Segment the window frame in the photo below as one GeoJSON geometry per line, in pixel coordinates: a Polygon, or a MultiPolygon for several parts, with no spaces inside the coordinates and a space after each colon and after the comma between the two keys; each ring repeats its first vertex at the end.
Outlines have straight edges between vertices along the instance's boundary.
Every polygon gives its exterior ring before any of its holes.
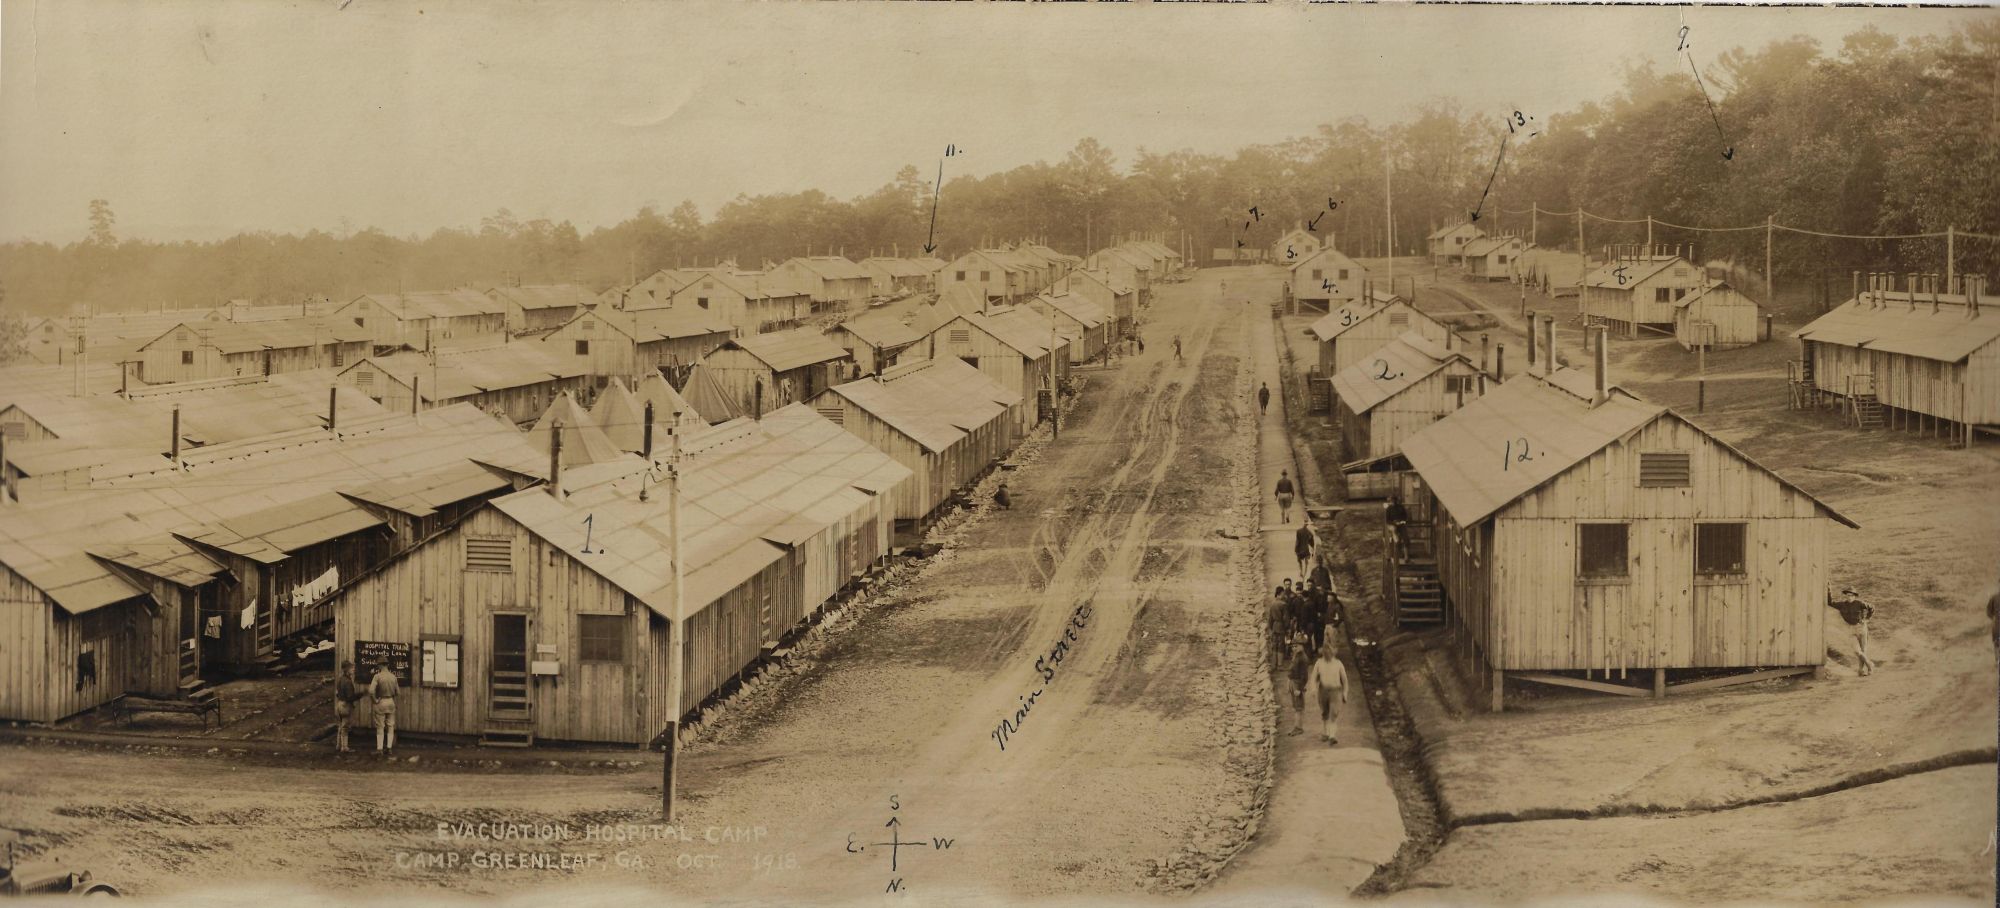
{"type": "Polygon", "coordinates": [[[1575,578],[1578,585],[1627,585],[1631,579],[1631,524],[1626,521],[1577,521],[1575,539],[1576,555],[1574,565],[1575,578]],[[1588,528],[1617,527],[1623,531],[1621,539],[1623,555],[1618,573],[1595,572],[1587,569],[1585,551],[1585,534],[1588,528]]]}
{"type": "Polygon", "coordinates": [[[629,657],[629,649],[625,632],[628,615],[621,613],[578,612],[576,616],[576,652],[578,665],[597,664],[626,664],[629,657]],[[586,632],[586,625],[592,623],[591,619],[606,619],[610,622],[615,622],[618,632],[607,637],[602,635],[594,636],[586,632]],[[614,658],[604,658],[591,655],[590,646],[593,641],[601,643],[606,638],[617,644],[618,655],[614,658]]]}
{"type": "Polygon", "coordinates": [[[1749,582],[1748,562],[1749,544],[1749,522],[1742,520],[1723,521],[1697,521],[1694,526],[1691,566],[1695,583],[1702,586],[1744,584],[1749,582]],[[1734,571],[1705,571],[1702,562],[1702,538],[1704,528],[1733,527],[1737,529],[1736,540],[1738,562],[1734,571]]]}
{"type": "Polygon", "coordinates": [[[452,690],[460,689],[463,685],[464,672],[463,641],[460,635],[420,633],[415,670],[417,684],[422,687],[452,690]],[[442,653],[442,645],[433,650],[431,644],[449,645],[452,649],[454,675],[449,681],[431,679],[431,656],[433,652],[442,653]]]}
{"type": "Polygon", "coordinates": [[[194,365],[194,350],[182,350],[180,358],[181,365],[194,365]]]}
{"type": "Polygon", "coordinates": [[[586,339],[576,339],[574,342],[574,355],[583,356],[590,355],[590,340],[586,339]]]}

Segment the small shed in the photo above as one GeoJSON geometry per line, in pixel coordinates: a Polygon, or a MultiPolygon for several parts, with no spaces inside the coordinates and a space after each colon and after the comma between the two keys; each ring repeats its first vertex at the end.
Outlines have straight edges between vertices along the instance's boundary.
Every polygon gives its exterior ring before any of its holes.
{"type": "Polygon", "coordinates": [[[1313,323],[1309,329],[1320,344],[1319,374],[1328,377],[1334,376],[1362,362],[1383,346],[1411,331],[1440,346],[1445,344],[1450,331],[1446,326],[1418,310],[1400,297],[1375,289],[1368,300],[1351,302],[1341,305],[1313,323]]]}
{"type": "Polygon", "coordinates": [[[1673,412],[1607,385],[1600,354],[1596,373],[1570,369],[1518,376],[1404,442],[1403,451],[1430,499],[1428,538],[1460,652],[1488,684],[1492,710],[1500,710],[1505,679],[1511,678],[1635,695],[1666,693],[1671,670],[1745,669],[1736,681],[1807,671],[1826,660],[1826,586],[1832,557],[1829,524],[1856,525],[1814,497],[1673,412]],[[1617,685],[1630,671],[1652,676],[1649,686],[1617,685]]]}
{"type": "Polygon", "coordinates": [[[936,285],[940,295],[958,288],[969,291],[980,300],[1015,301],[1031,292],[1029,271],[1009,254],[997,249],[971,250],[950,261],[938,274],[936,285]]]}
{"type": "Polygon", "coordinates": [[[866,301],[871,293],[872,279],[869,273],[854,262],[837,255],[823,256],[794,257],[770,270],[773,275],[802,286],[807,290],[815,311],[866,301]]]}
{"type": "Polygon", "coordinates": [[[1685,350],[1705,345],[1710,349],[1730,349],[1755,343],[1762,339],[1760,327],[1760,309],[1758,304],[1726,282],[1716,281],[1698,288],[1675,302],[1674,322],[1675,338],[1685,350]]]}
{"type": "Polygon", "coordinates": [[[1347,461],[1374,460],[1400,452],[1403,440],[1477,398],[1481,389],[1478,367],[1460,351],[1447,348],[1453,335],[1446,334],[1446,344],[1439,344],[1415,330],[1388,342],[1369,356],[1333,376],[1332,383],[1347,461]]]}
{"type": "Polygon", "coordinates": [[[429,349],[443,342],[503,334],[506,330],[506,305],[470,287],[455,290],[361,295],[331,312],[330,321],[346,321],[367,334],[377,348],[408,347],[414,349],[429,349]]]}
{"type": "Polygon", "coordinates": [[[951,316],[929,333],[927,342],[932,359],[955,358],[977,369],[1001,385],[1020,396],[1021,402],[1013,406],[1016,434],[1026,434],[1039,419],[1037,392],[1050,388],[1050,336],[1009,320],[1000,320],[981,312],[951,316]]]}
{"type": "Polygon", "coordinates": [[[967,488],[1011,450],[1018,437],[1010,412],[1021,403],[1021,395],[957,359],[918,360],[874,376],[834,386],[807,402],[815,411],[912,470],[911,479],[900,486],[890,506],[896,520],[915,524],[928,519],[956,493],[967,488]]]}
{"type": "Polygon", "coordinates": [[[1137,311],[1137,294],[1132,286],[1115,280],[1105,271],[1078,269],[1069,273],[1061,289],[1089,300],[1113,318],[1108,329],[1110,340],[1117,341],[1129,336],[1133,330],[1137,311]]]}

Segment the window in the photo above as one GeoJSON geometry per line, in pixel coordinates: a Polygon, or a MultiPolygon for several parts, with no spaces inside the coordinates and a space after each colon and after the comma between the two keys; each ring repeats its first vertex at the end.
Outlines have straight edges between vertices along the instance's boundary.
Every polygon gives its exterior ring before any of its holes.
{"type": "Polygon", "coordinates": [[[1409,322],[1409,313],[1406,311],[1396,311],[1389,314],[1389,324],[1393,327],[1407,327],[1409,322]]]}
{"type": "Polygon", "coordinates": [[[1474,390],[1474,383],[1471,375],[1445,375],[1445,390],[1448,395],[1462,392],[1469,393],[1474,390]]]}
{"type": "Polygon", "coordinates": [[[982,270],[980,273],[980,281],[984,282],[990,280],[990,271],[982,270]]]}
{"type": "Polygon", "coordinates": [[[27,427],[25,423],[19,422],[9,422],[0,426],[0,434],[10,439],[25,439],[27,427]]]}
{"type": "Polygon", "coordinates": [[[365,317],[356,317],[352,319],[356,326],[365,327],[365,317]]]}
{"type": "Polygon", "coordinates": [[[575,340],[575,355],[588,355],[590,352],[590,340],[575,340]]]}
{"type": "Polygon", "coordinates": [[[344,366],[344,353],[338,346],[332,347],[332,364],[335,368],[344,366]]]}
{"type": "Polygon", "coordinates": [[[604,615],[584,614],[578,616],[578,657],[580,662],[624,662],[625,619],[624,615],[604,615]]]}
{"type": "Polygon", "coordinates": [[[1743,523],[1698,523],[1695,528],[1695,573],[1705,577],[1741,577],[1745,576],[1747,525],[1743,523]]]}
{"type": "Polygon", "coordinates": [[[1639,456],[1639,487],[1685,487],[1691,484],[1690,455],[1686,452],[1642,452],[1639,456]]]}
{"type": "Polygon", "coordinates": [[[1311,278],[1316,281],[1323,279],[1323,269],[1316,268],[1311,271],[1311,278]]]}
{"type": "Polygon", "coordinates": [[[188,344],[190,339],[186,331],[178,331],[175,336],[175,344],[188,344]]]}
{"type": "Polygon", "coordinates": [[[1508,256],[1505,254],[1498,254],[1496,257],[1496,264],[1501,265],[1506,265],[1508,262],[1508,256]]]}
{"type": "Polygon", "coordinates": [[[697,297],[697,303],[700,308],[706,309],[710,308],[710,298],[706,296],[697,297]]]}
{"type": "Polygon", "coordinates": [[[374,377],[374,373],[366,368],[355,372],[355,381],[357,386],[365,387],[372,386],[374,377]]]}
{"type": "Polygon", "coordinates": [[[950,330],[949,337],[949,342],[962,344],[970,342],[970,333],[969,329],[961,328],[956,328],[950,330]]]}
{"type": "Polygon", "coordinates": [[[1622,580],[1628,576],[1628,525],[1621,523],[1579,524],[1578,529],[1578,577],[1584,580],[1622,580]]]}
{"type": "Polygon", "coordinates": [[[968,365],[978,369],[979,363],[979,358],[975,356],[961,356],[960,359],[968,365]]]}
{"type": "Polygon", "coordinates": [[[844,425],[844,408],[836,406],[832,407],[821,407],[815,408],[817,413],[823,418],[837,425],[844,425]]]}
{"type": "Polygon", "coordinates": [[[471,571],[491,571],[504,572],[511,571],[511,538],[505,537],[466,536],[466,560],[465,569],[471,571]]]}
{"type": "Polygon", "coordinates": [[[583,319],[580,325],[581,330],[589,332],[595,330],[595,322],[591,319],[583,319]]]}
{"type": "Polygon", "coordinates": [[[1349,269],[1343,268],[1338,270],[1337,276],[1336,280],[1344,281],[1349,279],[1349,269]]]}
{"type": "Polygon", "coordinates": [[[181,352],[181,364],[186,365],[190,365],[194,364],[194,352],[190,350],[185,350],[181,352]]]}
{"type": "Polygon", "coordinates": [[[1676,288],[1673,293],[1673,299],[1677,301],[1682,299],[1686,296],[1688,292],[1687,288],[1676,288]]]}
{"type": "Polygon", "coordinates": [[[967,272],[963,270],[959,270],[955,272],[955,280],[962,282],[966,280],[967,272]]]}
{"type": "Polygon", "coordinates": [[[1666,303],[1671,301],[1671,289],[1662,287],[1655,290],[1655,301],[1658,303],[1666,303]]]}
{"type": "Polygon", "coordinates": [[[420,640],[420,655],[419,684],[426,687],[458,688],[460,684],[460,638],[456,636],[426,635],[420,640]]]}

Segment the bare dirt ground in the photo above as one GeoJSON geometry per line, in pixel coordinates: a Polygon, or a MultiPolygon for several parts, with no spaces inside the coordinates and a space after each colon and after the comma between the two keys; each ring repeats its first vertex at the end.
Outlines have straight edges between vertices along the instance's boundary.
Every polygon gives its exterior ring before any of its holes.
{"type": "Polygon", "coordinates": [[[1086,375],[1090,385],[1059,439],[1011,481],[1015,507],[978,518],[943,555],[820,653],[818,666],[762,692],[712,727],[684,762],[679,829],[638,841],[583,839],[591,824],[648,824],[658,817],[658,770],[613,767],[462,770],[424,764],[279,760],[9,746],[0,780],[0,823],[22,832],[30,856],[88,868],[142,894],[188,891],[217,883],[287,882],[359,893],[414,886],[484,895],[587,883],[662,886],[682,896],[783,901],[874,897],[893,880],[920,896],[975,889],[1000,895],[1141,894],[1195,886],[1246,839],[1254,793],[1268,766],[1268,686],[1257,663],[1261,639],[1248,541],[1216,534],[1251,525],[1243,329],[1235,312],[1209,304],[1214,288],[1201,282],[1164,286],[1146,319],[1147,354],[1086,375]],[[474,867],[499,852],[570,866],[474,867]],[[439,831],[439,823],[524,823],[506,833],[439,831]],[[1005,750],[993,734],[1008,719],[1005,750]]]}
{"type": "MultiPolygon", "coordinates": [[[[1993,899],[1995,665],[1983,605],[2000,549],[2000,447],[1956,448],[1910,434],[1847,430],[1830,416],[1786,409],[1782,360],[1796,355],[1795,342],[1783,335],[1775,342],[1712,356],[1706,412],[1695,413],[1694,359],[1670,341],[1613,342],[1613,380],[1679,411],[1862,524],[1859,532],[1836,527],[1833,582],[1854,587],[1876,606],[1871,652],[1881,665],[1871,677],[1854,673],[1853,639],[1837,619],[1829,622],[1830,663],[1817,679],[1772,682],[1656,701],[1628,701],[1523,685],[1508,688],[1508,713],[1478,713],[1452,681],[1428,682],[1444,665],[1435,635],[1421,635],[1396,649],[1451,833],[1432,861],[1401,884],[1480,897],[1526,898],[1592,890],[1641,890],[1673,898],[1844,901],[1891,896],[1993,899]]],[[[1514,286],[1459,283],[1446,272],[1445,293],[1423,285],[1418,304],[1428,311],[1463,311],[1462,297],[1511,316],[1519,308],[1514,286]]],[[[1525,337],[1504,325],[1491,333],[1509,345],[1511,373],[1523,368],[1525,337]]],[[[1581,362],[1580,336],[1566,322],[1559,343],[1572,360],[1581,362]]]]}

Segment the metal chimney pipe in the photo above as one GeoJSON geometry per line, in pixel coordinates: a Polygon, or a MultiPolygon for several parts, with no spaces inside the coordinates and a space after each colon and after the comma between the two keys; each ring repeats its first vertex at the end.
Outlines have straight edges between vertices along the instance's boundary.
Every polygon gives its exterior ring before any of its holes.
{"type": "Polygon", "coordinates": [[[421,392],[420,381],[421,383],[421,375],[412,373],[411,390],[412,394],[411,405],[411,412],[414,417],[420,410],[421,392]]]}
{"type": "Polygon", "coordinates": [[[559,500],[561,499],[561,456],[563,423],[560,419],[553,419],[551,423],[551,437],[549,483],[550,494],[559,500]]]}
{"type": "Polygon", "coordinates": [[[181,408],[179,404],[174,404],[172,410],[170,432],[170,460],[177,468],[180,464],[181,430],[181,408]]]}
{"type": "Polygon", "coordinates": [[[654,443],[652,439],[655,413],[655,404],[649,400],[645,405],[643,418],[644,432],[642,439],[642,457],[650,462],[654,443]]]}
{"type": "Polygon", "coordinates": [[[327,424],[329,431],[337,434],[337,401],[338,391],[337,386],[329,387],[327,424]]]}
{"type": "Polygon", "coordinates": [[[1498,344],[1495,349],[1494,371],[1493,375],[1496,382],[1503,382],[1505,378],[1505,344],[1498,344]]]}
{"type": "Polygon", "coordinates": [[[1608,398],[1608,356],[1606,338],[1608,326],[1597,326],[1593,329],[1596,334],[1594,341],[1595,347],[1595,379],[1593,405],[1603,404],[1608,398]]]}
{"type": "Polygon", "coordinates": [[[1547,315],[1544,320],[1544,328],[1546,332],[1543,343],[1544,375],[1552,374],[1558,368],[1558,362],[1555,338],[1555,319],[1553,315],[1547,315]]]}
{"type": "Polygon", "coordinates": [[[1480,353],[1479,368],[1482,373],[1488,372],[1490,359],[1489,343],[1490,339],[1487,333],[1482,332],[1480,336],[1480,353]]]}
{"type": "Polygon", "coordinates": [[[1527,346],[1527,369],[1530,374],[1534,374],[1537,366],[1541,313],[1532,311],[1529,314],[1527,346]]]}

